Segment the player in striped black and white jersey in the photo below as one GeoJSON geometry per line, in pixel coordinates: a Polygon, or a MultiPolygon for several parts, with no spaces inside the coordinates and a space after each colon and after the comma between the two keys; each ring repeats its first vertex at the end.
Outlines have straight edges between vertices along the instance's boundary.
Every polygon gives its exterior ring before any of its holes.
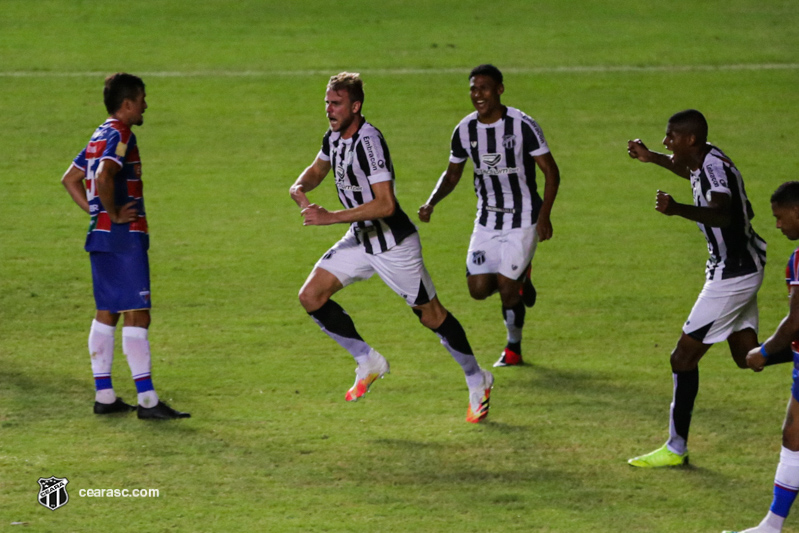
{"type": "MultiPolygon", "coordinates": [[[[757,332],[758,326],[757,292],[762,284],[766,255],[766,243],[753,229],[750,221],[754,216],[741,175],[731,160],[718,148],[707,142],[708,127],[705,117],[697,110],[687,110],[675,114],[669,119],[663,143],[673,156],[650,151],[639,138],[628,142],[628,152],[631,158],[657,164],[690,181],[693,193],[693,204],[678,203],[668,193],[657,191],[656,210],[668,216],[676,215],[695,222],[706,238],[710,256],[706,266],[706,282],[683,328],[681,337],[671,355],[674,389],[670,413],[669,438],[666,444],[653,452],[628,460],[631,465],[641,467],[659,467],[685,464],[688,460],[687,441],[693,407],[698,390],[698,363],[712,345],[726,340],[733,358],[740,368],[747,368],[746,356],[751,349],[758,346],[757,332]]],[[[791,360],[790,351],[784,351],[769,359],[770,364],[791,360]]]]}
{"type": "Polygon", "coordinates": [[[430,197],[418,212],[421,221],[429,222],[435,206],[453,190],[461,179],[467,159],[471,159],[474,167],[474,184],[477,197],[477,214],[467,256],[467,282],[472,298],[482,300],[499,291],[502,304],[502,312],[507,330],[507,344],[495,366],[522,364],[521,351],[522,330],[527,308],[535,304],[535,290],[530,280],[530,265],[538,242],[550,239],[553,232],[550,217],[560,182],[560,173],[539,124],[520,110],[502,105],[501,96],[504,92],[502,73],[494,65],[480,65],[471,71],[469,77],[471,100],[475,110],[459,123],[452,136],[449,164],[430,197]],[[539,195],[536,179],[536,165],[544,175],[544,196],[539,195]]]}
{"type": "Polygon", "coordinates": [[[322,146],[313,163],[303,171],[290,189],[291,197],[301,209],[305,225],[351,224],[345,236],[322,256],[300,290],[299,299],[304,308],[323,330],[351,354],[357,363],[355,384],[345,394],[346,401],[356,401],[366,393],[373,382],[389,371],[387,360],[362,339],[349,315],[330,297],[349,284],[369,278],[376,273],[390,288],[403,297],[423,324],[437,334],[446,348],[463,369],[470,393],[466,420],[475,424],[487,417],[493,376],[478,365],[461,324],[439,301],[431,278],[424,265],[418,232],[397,201],[394,190],[395,174],[387,144],[379,130],[365,120],[361,112],[364,99],[363,84],[359,74],[343,72],[330,78],[325,94],[326,110],[330,128],[323,138],[322,146]],[[344,210],[330,211],[309,201],[306,195],[323,181],[332,168],[339,198],[344,210]]]}

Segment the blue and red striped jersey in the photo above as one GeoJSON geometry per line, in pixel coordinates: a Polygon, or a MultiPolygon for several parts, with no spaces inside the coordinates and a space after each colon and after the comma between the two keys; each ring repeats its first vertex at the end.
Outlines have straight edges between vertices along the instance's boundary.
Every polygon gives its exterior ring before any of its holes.
{"type": "Polygon", "coordinates": [[[89,202],[91,218],[84,250],[91,252],[120,252],[138,247],[149,248],[148,229],[144,205],[141,162],[135,136],[128,126],[116,119],[110,118],[95,130],[88,144],[73,160],[73,165],[84,172],[87,197],[89,202]],[[97,174],[102,163],[108,159],[122,168],[115,176],[115,205],[120,206],[136,201],[139,215],[138,220],[124,224],[113,224],[108,215],[97,194],[97,174]]]}

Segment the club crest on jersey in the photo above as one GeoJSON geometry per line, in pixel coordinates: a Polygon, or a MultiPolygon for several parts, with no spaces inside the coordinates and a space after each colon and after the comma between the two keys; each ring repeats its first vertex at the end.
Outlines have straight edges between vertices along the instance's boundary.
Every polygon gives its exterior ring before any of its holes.
{"type": "Polygon", "coordinates": [[[502,154],[496,153],[489,153],[481,155],[481,162],[490,167],[494,167],[499,164],[502,159],[502,154]]]}
{"type": "Polygon", "coordinates": [[[472,254],[472,262],[477,265],[482,265],[485,261],[485,251],[479,250],[477,251],[473,251],[472,254]]]}
{"type": "Polygon", "coordinates": [[[516,136],[512,134],[508,134],[510,135],[504,135],[502,141],[503,147],[507,149],[511,149],[515,148],[516,144],[516,136]]]}
{"type": "Polygon", "coordinates": [[[49,478],[39,478],[38,481],[40,488],[38,495],[38,500],[40,504],[53,511],[65,505],[69,501],[69,497],[65,487],[69,482],[67,478],[59,478],[52,476],[49,478]]]}

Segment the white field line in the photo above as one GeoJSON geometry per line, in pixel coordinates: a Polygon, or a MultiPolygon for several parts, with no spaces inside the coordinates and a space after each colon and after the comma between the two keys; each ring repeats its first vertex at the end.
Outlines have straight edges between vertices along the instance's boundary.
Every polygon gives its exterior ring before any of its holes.
{"type": "MultiPolygon", "coordinates": [[[[799,63],[762,63],[756,64],[705,65],[673,65],[651,66],[617,65],[542,67],[502,68],[503,72],[517,74],[600,73],[658,73],[681,72],[744,71],[799,70],[799,63]]],[[[237,78],[278,76],[287,77],[329,76],[334,69],[325,70],[248,70],[234,71],[216,70],[136,72],[138,76],[147,77],[178,78],[198,77],[215,78],[237,78]]],[[[90,71],[67,72],[49,71],[0,71],[0,78],[59,78],[82,77],[106,77],[110,72],[90,71]]],[[[410,75],[461,74],[468,71],[468,67],[460,68],[440,68],[352,69],[374,75],[410,75]]]]}

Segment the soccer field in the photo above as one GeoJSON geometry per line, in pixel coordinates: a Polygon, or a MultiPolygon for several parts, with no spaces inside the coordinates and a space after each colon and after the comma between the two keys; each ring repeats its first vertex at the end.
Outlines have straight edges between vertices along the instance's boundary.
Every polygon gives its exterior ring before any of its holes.
{"type": "MultiPolygon", "coordinates": [[[[665,442],[672,389],[669,355],[704,280],[705,241],[693,223],[654,212],[657,188],[690,203],[690,185],[660,168],[629,160],[625,143],[636,136],[658,151],[669,115],[695,107],[709,118],[710,141],[724,149],[740,169],[756,214],[752,225],[769,244],[766,277],[760,296],[761,339],[771,334],[788,309],[783,268],[794,246],[774,228],[768,197],[781,182],[797,179],[796,130],[799,119],[799,15],[794,2],[738,0],[658,4],[623,1],[475,1],[297,2],[145,1],[130,3],[1,0],[0,5],[0,480],[0,529],[35,531],[141,531],[710,532],[754,526],[768,510],[791,377],[789,364],[756,373],[737,369],[724,345],[713,347],[700,365],[701,382],[689,443],[691,467],[653,471],[633,470],[625,461],[665,442]],[[452,129],[470,111],[467,72],[487,61],[505,73],[503,103],[526,111],[541,124],[563,181],[553,213],[554,238],[539,246],[532,269],[539,302],[526,318],[523,367],[497,369],[489,419],[478,426],[466,424],[467,390],[459,367],[404,303],[376,278],[343,290],[335,299],[351,314],[362,336],[390,360],[392,372],[356,404],[343,401],[355,366],[350,356],[319,330],[297,302],[297,292],[317,259],[345,232],[345,226],[305,227],[287,189],[316,155],[325,130],[324,89],[329,76],[343,70],[360,72],[365,80],[364,114],[385,135],[397,171],[397,198],[412,220],[446,166],[452,129]],[[82,250],[88,218],[69,198],[58,180],[106,114],[102,102],[102,79],[119,70],[143,76],[149,107],[138,137],[151,239],[153,381],[162,398],[193,418],[162,423],[92,415],[93,386],[86,341],[94,311],[88,255],[82,250]],[[52,512],[37,503],[39,477],[68,477],[69,503],[52,512]],[[81,489],[158,489],[153,498],[80,497],[81,489]]],[[[465,287],[464,264],[476,200],[467,177],[420,230],[425,259],[442,302],[462,322],[481,365],[490,367],[506,342],[499,300],[473,301],[465,287]]],[[[136,393],[118,340],[113,376],[116,392],[131,402],[136,393]]],[[[329,209],[339,206],[331,178],[309,197],[329,209]]],[[[794,515],[784,531],[799,531],[794,515]]]]}

